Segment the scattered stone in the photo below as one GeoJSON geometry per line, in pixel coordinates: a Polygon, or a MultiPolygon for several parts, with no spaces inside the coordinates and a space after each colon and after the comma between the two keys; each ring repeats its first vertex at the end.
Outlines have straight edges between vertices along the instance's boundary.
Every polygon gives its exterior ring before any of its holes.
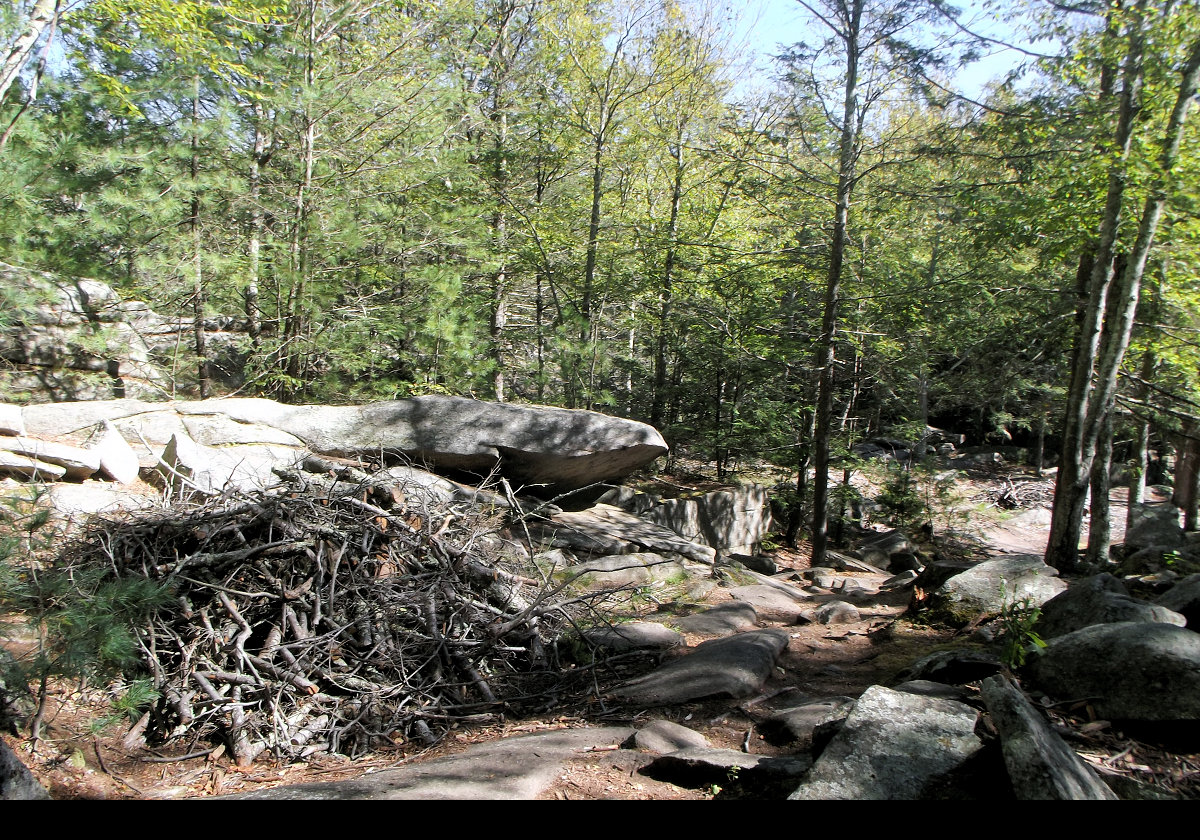
{"type": "Polygon", "coordinates": [[[665,650],[683,645],[685,641],[681,634],[661,624],[652,622],[632,622],[608,627],[595,627],[584,632],[583,636],[586,641],[598,647],[605,648],[615,653],[621,653],[641,649],[665,650]]]}
{"type": "Polygon", "coordinates": [[[1068,589],[1042,605],[1041,614],[1034,629],[1044,640],[1055,638],[1090,625],[1128,621],[1160,622],[1184,626],[1187,620],[1181,615],[1163,606],[1148,603],[1132,598],[1119,580],[1105,572],[1091,577],[1073,582],[1068,589]]]}
{"type": "Polygon", "coordinates": [[[1008,679],[997,675],[982,681],[982,695],[991,719],[1000,736],[1003,754],[1014,792],[1020,800],[1114,800],[1118,798],[1086,763],[1055,733],[1018,688],[1008,679]]]}
{"type": "Polygon", "coordinates": [[[797,800],[919,800],[930,785],[968,761],[982,746],[974,732],[977,716],[974,710],[962,703],[899,692],[874,685],[860,697],[838,733],[824,750],[802,784],[788,799],[797,800]]]}
{"type": "Polygon", "coordinates": [[[758,622],[757,612],[751,604],[740,601],[729,601],[717,605],[698,613],[675,620],[674,624],[683,632],[707,635],[726,635],[743,631],[756,626],[758,622]]]}
{"type": "Polygon", "coordinates": [[[1153,602],[1158,605],[1174,611],[1184,616],[1187,622],[1186,626],[1192,630],[1200,629],[1200,573],[1190,575],[1175,583],[1173,587],[1153,602]]]}
{"type": "Polygon", "coordinates": [[[659,719],[650,722],[638,730],[623,746],[661,755],[674,753],[691,748],[706,749],[711,748],[711,744],[705,736],[698,732],[675,722],[659,719]]]}
{"type": "Polygon", "coordinates": [[[702,643],[691,652],[661,666],[649,674],[620,686],[614,693],[617,698],[631,705],[657,706],[688,702],[713,697],[743,698],[756,694],[770,675],[779,656],[788,645],[789,637],[785,631],[773,628],[742,633],[702,643]]]}
{"type": "Polygon", "coordinates": [[[782,745],[796,743],[802,749],[810,747],[813,743],[814,733],[819,727],[834,721],[844,720],[855,702],[852,698],[840,696],[810,701],[798,706],[782,709],[774,713],[759,723],[758,730],[771,744],[782,745]]]}
{"type": "Polygon", "coordinates": [[[817,623],[824,625],[850,624],[861,621],[860,611],[853,605],[843,601],[830,601],[816,610],[815,619],[817,623]]]}
{"type": "Polygon", "coordinates": [[[794,596],[775,588],[763,585],[752,585],[735,588],[729,591],[732,598],[752,605],[758,617],[765,620],[795,623],[804,607],[805,600],[798,591],[794,596]]]}

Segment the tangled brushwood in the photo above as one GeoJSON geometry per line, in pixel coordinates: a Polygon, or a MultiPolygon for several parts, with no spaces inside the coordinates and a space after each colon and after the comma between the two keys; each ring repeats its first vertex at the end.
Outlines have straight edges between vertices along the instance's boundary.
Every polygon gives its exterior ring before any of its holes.
{"type": "Polygon", "coordinates": [[[569,599],[530,566],[518,568],[496,534],[499,517],[428,500],[415,504],[401,487],[310,482],[249,496],[219,498],[119,520],[97,520],[60,556],[77,568],[108,568],[119,578],[143,577],[170,589],[171,608],[159,608],[139,633],[140,646],[159,698],[145,721],[147,741],[191,750],[224,743],[243,766],[268,749],[284,761],[327,750],[353,756],[406,740],[431,745],[455,723],[495,719],[504,714],[540,710],[594,693],[594,673],[560,663],[558,641],[588,608],[587,599],[569,599]]]}

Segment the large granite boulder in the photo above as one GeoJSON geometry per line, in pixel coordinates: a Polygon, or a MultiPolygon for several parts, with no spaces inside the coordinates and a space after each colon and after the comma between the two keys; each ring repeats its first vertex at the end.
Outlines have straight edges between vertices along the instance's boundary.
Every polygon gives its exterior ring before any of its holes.
{"type": "Polygon", "coordinates": [[[220,399],[197,402],[150,403],[133,399],[32,405],[21,410],[28,435],[82,441],[102,422],[110,421],[137,453],[142,467],[156,467],[172,437],[235,453],[238,446],[286,447],[339,457],[423,461],[436,469],[465,471],[485,476],[497,469],[515,485],[551,493],[567,492],[600,482],[619,480],[668,451],[660,434],[649,425],[586,411],[491,403],[455,397],[430,396],[361,406],[292,406],[265,399],[220,399]]]}
{"type": "Polygon", "coordinates": [[[745,485],[726,490],[716,491],[694,498],[665,500],[645,512],[643,516],[650,521],[667,527],[688,539],[727,553],[752,554],[768,531],[771,523],[767,489],[759,485],[745,485]]]}
{"type": "Polygon", "coordinates": [[[930,595],[928,606],[950,624],[964,624],[984,613],[999,613],[1006,604],[1019,603],[1027,599],[1034,606],[1039,606],[1067,589],[1067,583],[1057,578],[1058,570],[1045,564],[1042,558],[1036,555],[1016,555],[982,562],[948,579],[930,595]]]}
{"type": "Polygon", "coordinates": [[[1055,638],[1090,625],[1131,621],[1161,622],[1181,626],[1186,624],[1185,617],[1163,606],[1138,600],[1130,596],[1122,583],[1106,572],[1072,583],[1068,589],[1042,605],[1040,616],[1035,629],[1043,639],[1055,638]]]}
{"type": "Polygon", "coordinates": [[[964,703],[894,691],[880,686],[872,686],[858,700],[838,733],[822,753],[805,780],[788,799],[800,800],[920,800],[941,779],[961,767],[980,750],[982,743],[974,732],[978,714],[964,703]]]}
{"type": "Polygon", "coordinates": [[[1200,634],[1172,624],[1136,622],[1091,625],[1050,641],[1047,647],[1026,665],[1027,683],[1055,698],[1076,700],[1087,698],[1097,714],[1106,719],[1147,723],[1185,722],[1200,723],[1200,634]]]}

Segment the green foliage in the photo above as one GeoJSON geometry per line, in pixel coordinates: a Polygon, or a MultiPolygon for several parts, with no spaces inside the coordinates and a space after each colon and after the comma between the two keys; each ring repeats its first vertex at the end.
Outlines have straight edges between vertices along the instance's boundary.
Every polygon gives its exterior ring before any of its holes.
{"type": "Polygon", "coordinates": [[[876,500],[883,508],[891,524],[911,534],[923,526],[948,528],[960,523],[966,515],[963,499],[957,489],[956,473],[938,473],[932,465],[923,463],[909,466],[891,462],[888,466],[887,477],[883,490],[876,500]]]}
{"type": "Polygon", "coordinates": [[[1017,601],[1005,601],[999,619],[1000,627],[1001,661],[1011,670],[1025,665],[1029,653],[1047,646],[1046,642],[1035,632],[1034,628],[1041,615],[1040,609],[1028,597],[1017,601]]]}
{"type": "MultiPolygon", "coordinates": [[[[168,589],[144,578],[121,578],[109,567],[86,568],[75,565],[65,555],[49,561],[58,538],[49,528],[49,511],[39,504],[43,493],[34,484],[29,494],[9,495],[3,499],[2,524],[4,535],[0,545],[0,611],[21,619],[36,642],[28,654],[14,660],[16,679],[6,683],[10,692],[14,686],[38,685],[39,712],[32,726],[36,730],[46,698],[46,680],[56,677],[102,681],[135,669],[139,661],[136,629],[154,612],[173,603],[168,589]]],[[[137,688],[130,702],[145,703],[143,688],[137,688]]]]}

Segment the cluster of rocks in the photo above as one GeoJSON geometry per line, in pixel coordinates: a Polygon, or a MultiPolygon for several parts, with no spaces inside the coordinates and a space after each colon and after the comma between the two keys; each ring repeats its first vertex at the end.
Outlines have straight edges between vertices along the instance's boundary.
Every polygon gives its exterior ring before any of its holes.
{"type": "MultiPolygon", "coordinates": [[[[30,402],[105,399],[115,397],[161,399],[187,387],[197,367],[187,350],[193,340],[194,322],[189,316],[163,316],[141,301],[123,299],[111,286],[95,280],[63,277],[0,263],[0,284],[21,294],[7,299],[12,317],[0,333],[0,391],[30,402]]],[[[230,388],[240,387],[246,354],[244,321],[235,318],[219,317],[204,320],[210,377],[230,388]]]]}

